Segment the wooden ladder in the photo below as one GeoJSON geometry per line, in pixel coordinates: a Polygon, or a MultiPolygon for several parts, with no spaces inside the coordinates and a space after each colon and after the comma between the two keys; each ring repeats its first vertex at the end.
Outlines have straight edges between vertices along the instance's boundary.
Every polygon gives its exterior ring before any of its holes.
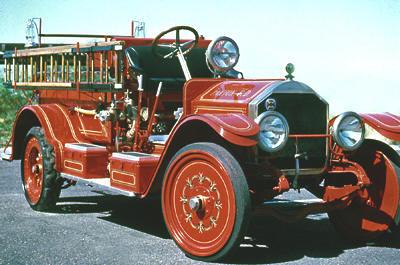
{"type": "Polygon", "coordinates": [[[124,78],[123,74],[124,64],[123,47],[124,41],[111,41],[109,42],[101,42],[86,44],[69,45],[41,48],[8,51],[4,53],[4,85],[7,87],[12,87],[16,89],[76,89],[94,91],[109,91],[115,89],[122,89],[124,78]]]}

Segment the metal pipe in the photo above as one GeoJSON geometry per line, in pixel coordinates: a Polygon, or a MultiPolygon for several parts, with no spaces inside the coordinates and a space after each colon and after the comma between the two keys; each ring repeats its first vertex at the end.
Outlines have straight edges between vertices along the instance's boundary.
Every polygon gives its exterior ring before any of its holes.
{"type": "Polygon", "coordinates": [[[115,71],[115,83],[118,83],[118,66],[119,68],[118,59],[118,52],[115,52],[115,57],[114,55],[115,61],[114,59],[115,63],[114,61],[115,65],[114,69],[115,71]]]}
{"type": "Polygon", "coordinates": [[[109,81],[108,76],[108,55],[106,52],[105,65],[106,66],[105,73],[105,82],[108,83],[108,79],[109,81]]]}
{"type": "Polygon", "coordinates": [[[42,32],[41,34],[42,30],[42,20],[43,19],[39,18],[39,47],[41,47],[41,40],[42,32]]]}
{"type": "MultiPolygon", "coordinates": [[[[187,63],[185,59],[182,51],[180,47],[178,47],[178,49],[177,56],[181,66],[184,73],[184,74],[186,81],[192,79],[191,74],[188,67],[187,63]]],[[[179,45],[178,43],[177,45],[179,45]]]]}
{"type": "Polygon", "coordinates": [[[94,67],[94,55],[96,54],[92,53],[91,54],[91,81],[93,84],[94,80],[94,72],[95,74],[94,67]]]}
{"type": "Polygon", "coordinates": [[[289,134],[288,137],[291,138],[328,138],[332,136],[329,134],[289,134]]]}
{"type": "Polygon", "coordinates": [[[135,125],[135,130],[134,145],[134,149],[135,151],[139,151],[139,147],[138,145],[139,139],[140,133],[139,135],[140,127],[140,122],[141,116],[140,118],[142,100],[143,92],[143,86],[142,88],[143,82],[143,75],[140,75],[138,78],[138,100],[137,113],[135,125]]]}
{"type": "Polygon", "coordinates": [[[88,82],[89,82],[89,74],[90,70],[89,59],[89,54],[86,54],[86,70],[85,79],[86,77],[85,81],[88,82]]]}
{"type": "Polygon", "coordinates": [[[155,101],[148,125],[147,131],[147,135],[148,137],[151,133],[151,132],[153,125],[156,112],[158,106],[159,98],[161,92],[162,86],[162,82],[159,82],[159,84],[156,96],[155,101]]]}
{"type": "Polygon", "coordinates": [[[78,58],[78,82],[81,82],[81,58],[78,58]]]}
{"type": "Polygon", "coordinates": [[[100,52],[100,83],[103,83],[103,52],[100,52]]]}

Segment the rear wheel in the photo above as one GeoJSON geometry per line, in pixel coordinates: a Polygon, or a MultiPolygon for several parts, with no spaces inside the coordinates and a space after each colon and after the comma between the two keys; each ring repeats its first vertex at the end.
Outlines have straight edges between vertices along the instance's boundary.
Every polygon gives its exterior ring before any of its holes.
{"type": "Polygon", "coordinates": [[[58,176],[58,174],[54,168],[55,160],[53,148],[46,140],[44,136],[43,129],[39,127],[33,127],[28,132],[25,139],[25,147],[21,162],[21,175],[25,196],[29,204],[34,210],[43,211],[51,210],[55,205],[60,193],[62,182],[58,176]]]}
{"type": "Polygon", "coordinates": [[[375,239],[390,228],[397,225],[400,217],[399,200],[399,176],[400,172],[399,168],[380,151],[370,150],[360,150],[354,158],[355,161],[362,165],[368,176],[372,184],[364,190],[362,196],[354,199],[350,206],[344,209],[330,212],[329,215],[331,221],[337,230],[350,240],[357,241],[369,241],[375,239]]]}
{"type": "Polygon", "coordinates": [[[182,148],[172,159],[169,165],[164,179],[162,195],[162,205],[165,222],[170,234],[178,246],[189,256],[196,259],[211,261],[219,260],[224,257],[235,247],[240,243],[243,238],[246,229],[250,207],[250,200],[247,182],[242,169],[236,159],[225,148],[213,143],[195,143],[182,148]]]}

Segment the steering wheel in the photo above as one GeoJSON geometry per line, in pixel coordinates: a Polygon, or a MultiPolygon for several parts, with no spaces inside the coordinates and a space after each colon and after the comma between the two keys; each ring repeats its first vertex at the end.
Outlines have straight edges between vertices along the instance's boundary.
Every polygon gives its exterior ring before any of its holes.
{"type": "Polygon", "coordinates": [[[152,52],[154,55],[163,59],[171,59],[175,57],[180,51],[184,55],[189,53],[191,50],[197,46],[199,38],[198,32],[194,28],[187,26],[176,26],[162,32],[156,36],[152,43],[152,52]],[[169,33],[175,31],[176,35],[174,43],[160,43],[160,39],[169,33]],[[180,31],[189,31],[194,35],[194,39],[184,42],[180,38],[180,31]]]}

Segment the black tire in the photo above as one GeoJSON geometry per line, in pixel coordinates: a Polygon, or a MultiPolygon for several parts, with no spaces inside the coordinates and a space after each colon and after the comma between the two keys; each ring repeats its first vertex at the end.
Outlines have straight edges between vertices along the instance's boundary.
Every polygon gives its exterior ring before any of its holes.
{"type": "Polygon", "coordinates": [[[32,127],[28,132],[25,138],[24,146],[24,150],[22,154],[21,167],[21,172],[22,186],[24,191],[25,197],[32,209],[39,211],[49,211],[54,209],[60,194],[63,181],[59,174],[55,169],[55,156],[53,146],[48,143],[45,138],[43,129],[40,127],[32,127]],[[26,150],[28,142],[33,138],[36,139],[39,144],[40,148],[40,152],[42,161],[41,165],[42,175],[43,176],[39,200],[36,202],[32,202],[28,194],[28,186],[25,182],[24,173],[24,163],[26,163],[26,150]]]}
{"type": "Polygon", "coordinates": [[[163,182],[162,203],[164,219],[169,232],[171,236],[180,249],[189,257],[193,259],[210,262],[219,261],[233,253],[233,250],[239,246],[243,239],[246,232],[249,221],[249,216],[251,208],[251,203],[248,184],[243,171],[239,163],[231,153],[221,146],[214,143],[201,142],[188,145],[179,150],[170,161],[163,182]],[[175,166],[174,161],[180,157],[191,152],[195,152],[197,151],[205,152],[215,158],[228,174],[230,181],[233,186],[236,210],[234,225],[229,237],[224,246],[215,254],[208,256],[200,256],[189,253],[182,248],[174,237],[174,233],[171,232],[166,215],[165,203],[164,203],[168,180],[168,173],[174,170],[170,168],[175,166]]]}

